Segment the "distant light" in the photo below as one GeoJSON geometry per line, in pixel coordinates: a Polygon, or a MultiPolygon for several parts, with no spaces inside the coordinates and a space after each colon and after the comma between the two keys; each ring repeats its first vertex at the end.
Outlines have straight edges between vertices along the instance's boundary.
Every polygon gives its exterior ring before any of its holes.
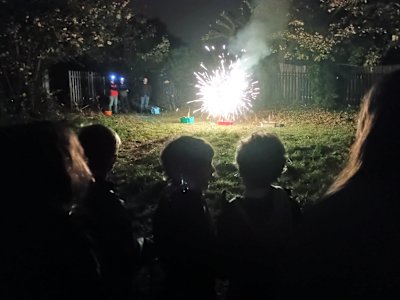
{"type": "Polygon", "coordinates": [[[126,79],[123,77],[119,78],[123,81],[126,79]]]}
{"type": "Polygon", "coordinates": [[[110,79],[113,80],[115,79],[115,75],[110,75],[110,79]]]}

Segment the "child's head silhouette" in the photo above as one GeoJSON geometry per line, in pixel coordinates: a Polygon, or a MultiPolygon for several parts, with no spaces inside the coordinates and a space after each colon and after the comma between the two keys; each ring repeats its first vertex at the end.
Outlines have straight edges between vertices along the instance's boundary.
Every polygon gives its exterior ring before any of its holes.
{"type": "Polygon", "coordinates": [[[190,188],[201,190],[205,189],[214,171],[212,164],[212,159],[214,155],[214,151],[211,145],[202,139],[190,136],[182,136],[167,144],[167,145],[163,150],[160,157],[162,165],[169,180],[176,184],[180,184],[182,180],[186,182],[190,188]]]}
{"type": "Polygon", "coordinates": [[[236,159],[243,182],[248,187],[266,187],[278,178],[282,172],[286,161],[285,154],[285,149],[281,141],[276,135],[269,133],[253,133],[252,135],[242,140],[237,150],[236,159]]]}

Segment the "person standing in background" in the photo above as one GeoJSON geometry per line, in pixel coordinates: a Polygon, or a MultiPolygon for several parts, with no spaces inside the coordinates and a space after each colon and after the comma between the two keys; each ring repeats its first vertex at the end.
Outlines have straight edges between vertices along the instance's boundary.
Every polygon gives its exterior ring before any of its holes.
{"type": "Polygon", "coordinates": [[[143,84],[141,88],[140,95],[140,113],[144,113],[143,112],[148,109],[149,101],[151,96],[152,90],[152,88],[147,77],[144,77],[143,80],[143,84]]]}
{"type": "Polygon", "coordinates": [[[129,105],[128,96],[129,90],[124,77],[120,77],[120,81],[118,89],[118,96],[121,108],[122,108],[123,112],[128,112],[129,110],[129,105]]]}
{"type": "Polygon", "coordinates": [[[113,74],[110,79],[110,83],[109,88],[110,92],[109,93],[109,111],[113,111],[114,113],[118,113],[118,87],[116,83],[115,82],[115,77],[113,74]],[[113,109],[114,106],[114,111],[113,109]]]}
{"type": "Polygon", "coordinates": [[[169,111],[175,111],[176,109],[175,99],[176,95],[176,89],[174,83],[170,80],[168,79],[164,81],[163,91],[164,93],[165,101],[169,111]]]}

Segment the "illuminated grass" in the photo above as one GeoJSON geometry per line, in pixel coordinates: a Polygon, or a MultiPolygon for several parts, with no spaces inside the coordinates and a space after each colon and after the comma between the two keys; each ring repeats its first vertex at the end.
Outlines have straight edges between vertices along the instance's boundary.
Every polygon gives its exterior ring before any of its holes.
{"type": "Polygon", "coordinates": [[[120,135],[123,141],[115,168],[114,177],[118,184],[122,195],[128,200],[137,217],[142,216],[138,221],[138,229],[146,231],[148,219],[156,203],[154,197],[157,193],[157,183],[164,177],[158,159],[160,151],[167,141],[180,135],[194,135],[205,139],[212,144],[216,152],[214,160],[218,174],[211,184],[207,194],[210,199],[210,205],[216,213],[219,205],[217,201],[222,190],[227,190],[229,197],[241,192],[240,181],[234,163],[234,156],[237,145],[240,139],[256,131],[274,132],[278,134],[285,145],[288,155],[287,169],[279,180],[280,184],[293,190],[293,194],[302,205],[306,205],[315,201],[321,196],[337,174],[347,159],[348,148],[353,140],[355,114],[351,111],[332,112],[320,109],[295,109],[283,110],[266,111],[248,115],[246,120],[238,120],[231,126],[225,126],[217,125],[205,117],[195,116],[195,124],[179,124],[180,113],[155,116],[122,115],[110,117],[94,116],[85,120],[85,123],[94,122],[101,122],[115,129],[120,135]],[[273,127],[274,123],[283,125],[283,127],[273,127]]]}
{"type": "MultiPolygon", "coordinates": [[[[229,197],[242,192],[240,182],[234,162],[235,151],[240,139],[256,131],[274,132],[278,134],[287,149],[288,159],[287,168],[279,180],[279,184],[292,190],[293,195],[303,207],[318,200],[331,183],[347,159],[347,153],[355,132],[355,111],[341,111],[335,112],[319,109],[295,109],[291,108],[248,114],[245,119],[236,121],[232,126],[217,125],[205,116],[195,115],[195,124],[180,124],[179,119],[183,114],[177,113],[157,116],[121,115],[106,117],[99,115],[85,119],[83,123],[101,122],[115,129],[121,137],[122,144],[113,176],[119,187],[120,193],[128,202],[136,233],[146,236],[151,234],[151,219],[157,204],[163,173],[158,159],[160,151],[168,140],[181,135],[194,135],[205,139],[213,145],[216,153],[214,161],[218,174],[210,185],[206,194],[212,215],[217,218],[221,203],[221,191],[226,190],[229,197]],[[283,124],[283,127],[273,127],[276,125],[283,124]]],[[[145,271],[139,278],[137,285],[143,287],[143,282],[147,282],[149,274],[145,271]]]]}

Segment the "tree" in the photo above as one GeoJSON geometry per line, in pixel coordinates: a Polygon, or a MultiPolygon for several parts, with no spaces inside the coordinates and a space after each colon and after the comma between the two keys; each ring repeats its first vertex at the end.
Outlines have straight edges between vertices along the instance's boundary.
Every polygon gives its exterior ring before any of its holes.
{"type": "Polygon", "coordinates": [[[141,73],[141,75],[158,72],[161,68],[170,50],[170,42],[164,25],[159,19],[149,20],[142,18],[139,21],[140,25],[132,25],[133,30],[141,29],[135,36],[126,31],[123,39],[126,41],[124,49],[125,53],[123,56],[129,68],[135,69],[141,73]]]}
{"type": "Polygon", "coordinates": [[[149,20],[141,15],[136,15],[116,29],[115,33],[120,39],[108,47],[106,51],[98,48],[91,51],[91,57],[86,59],[95,60],[102,70],[112,70],[124,74],[130,73],[131,74],[135,73],[139,76],[159,71],[163,64],[170,50],[170,41],[165,30],[165,25],[158,20],[149,20]]]}
{"type": "Polygon", "coordinates": [[[329,33],[329,25],[332,17],[322,8],[320,0],[302,1],[298,1],[292,0],[289,11],[289,21],[286,29],[281,32],[281,37],[276,43],[275,48],[283,60],[288,61],[317,62],[332,59],[334,50],[337,40],[329,33]]]}
{"type": "Polygon", "coordinates": [[[195,87],[196,81],[194,76],[194,72],[199,70],[202,59],[202,55],[198,52],[186,47],[181,47],[179,48],[172,49],[168,57],[161,73],[164,79],[169,79],[173,81],[177,90],[177,95],[176,104],[181,107],[185,107],[186,102],[195,99],[195,93],[196,95],[195,87]]]}
{"type": "Polygon", "coordinates": [[[210,25],[209,31],[206,35],[202,37],[202,40],[206,42],[222,41],[222,43],[226,43],[230,40],[235,37],[239,30],[243,28],[249,21],[251,16],[254,12],[254,5],[247,0],[243,0],[238,10],[234,12],[230,11],[222,11],[214,24],[210,25]]]}
{"type": "Polygon", "coordinates": [[[400,45],[400,3],[397,1],[389,1],[385,0],[377,1],[353,0],[322,0],[323,6],[329,13],[336,16],[336,21],[330,24],[330,32],[341,41],[342,48],[351,49],[352,53],[342,49],[338,53],[347,57],[355,63],[371,66],[380,63],[390,49],[398,49],[400,45]],[[348,46],[353,45],[353,47],[348,46]]]}
{"type": "Polygon", "coordinates": [[[381,62],[389,50],[399,48],[400,42],[400,3],[396,1],[338,0],[313,0],[311,6],[306,4],[302,1],[296,1],[292,2],[291,18],[288,28],[284,33],[281,48],[283,55],[286,59],[296,59],[306,61],[317,61],[329,60],[348,64],[373,66],[381,62]]]}
{"type": "Polygon", "coordinates": [[[42,82],[47,70],[51,65],[80,56],[94,49],[105,49],[122,39],[113,33],[135,16],[129,5],[129,0],[121,1],[99,0],[95,1],[73,0],[2,0],[0,4],[0,75],[6,80],[5,89],[16,102],[18,107],[28,106],[30,110],[36,111],[43,100],[42,82]]]}
{"type": "Polygon", "coordinates": [[[282,40],[278,43],[279,51],[283,59],[311,65],[310,70],[314,101],[320,104],[329,105],[336,104],[343,92],[342,79],[348,75],[348,71],[343,71],[343,65],[362,66],[374,66],[383,62],[388,53],[395,51],[399,49],[400,2],[383,0],[378,1],[358,0],[328,0],[296,1],[292,0],[290,19],[287,30],[282,33],[282,40]]]}

